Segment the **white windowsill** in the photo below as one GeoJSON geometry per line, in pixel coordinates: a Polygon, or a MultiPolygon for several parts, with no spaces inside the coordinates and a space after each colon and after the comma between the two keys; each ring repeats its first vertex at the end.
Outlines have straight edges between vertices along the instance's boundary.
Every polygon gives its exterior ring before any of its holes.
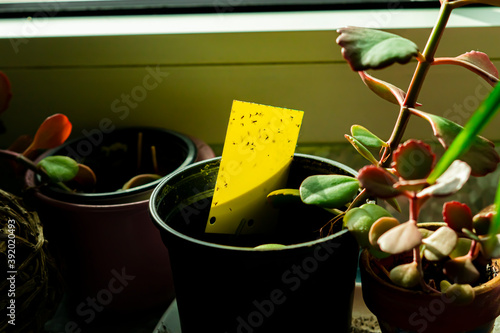
{"type": "MultiPolygon", "coordinates": [[[[381,10],[267,13],[243,13],[180,15],[64,18],[45,18],[43,13],[32,19],[0,19],[0,69],[11,78],[14,94],[10,109],[1,116],[10,132],[0,138],[0,147],[4,147],[19,135],[34,132],[44,118],[58,112],[67,114],[74,124],[74,135],[96,127],[103,117],[112,119],[117,126],[137,125],[166,127],[181,132],[194,134],[210,143],[222,143],[231,100],[236,99],[303,110],[307,113],[301,136],[302,142],[345,142],[344,136],[351,124],[360,123],[381,136],[391,131],[394,115],[385,101],[369,93],[359,79],[347,66],[335,41],[337,28],[350,25],[385,29],[408,38],[423,47],[438,16],[438,10],[396,9],[381,10]],[[154,91],[147,91],[147,97],[129,109],[130,115],[123,120],[112,106],[115,101],[140,89],[152,68],[169,74],[154,91]]],[[[496,43],[500,30],[500,7],[460,8],[453,13],[437,56],[453,56],[472,50],[487,52],[495,65],[500,69],[500,44],[496,43]]],[[[463,123],[472,109],[484,96],[488,88],[471,73],[463,69],[442,66],[433,70],[429,76],[435,83],[424,88],[420,97],[426,111],[450,115],[463,123]]],[[[405,88],[412,73],[412,64],[405,66],[397,65],[380,72],[381,78],[405,88]]],[[[427,124],[421,122],[408,134],[428,140],[432,136],[427,124]]],[[[483,134],[491,140],[500,140],[500,134],[495,130],[500,124],[498,117],[483,134]]]]}
{"type": "MultiPolygon", "coordinates": [[[[70,37],[75,36],[112,36],[135,35],[175,34],[252,32],[313,31],[333,30],[339,27],[349,25],[363,26],[384,29],[402,29],[425,28],[431,27],[435,22],[438,13],[437,9],[396,9],[302,12],[252,13],[197,14],[138,16],[50,18],[43,12],[31,19],[0,19],[0,38],[70,37]]],[[[480,8],[460,8],[454,11],[449,23],[448,27],[491,27],[500,25],[500,8],[488,7],[480,8]]]]}

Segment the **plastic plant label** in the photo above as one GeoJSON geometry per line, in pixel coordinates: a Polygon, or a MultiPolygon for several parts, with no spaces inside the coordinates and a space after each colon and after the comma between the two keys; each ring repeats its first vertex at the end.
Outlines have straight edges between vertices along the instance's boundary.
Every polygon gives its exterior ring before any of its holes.
{"type": "Polygon", "coordinates": [[[265,233],[273,227],[277,212],[266,200],[267,195],[274,190],[285,187],[287,181],[289,168],[292,161],[296,146],[303,116],[303,111],[294,110],[238,101],[233,102],[221,160],[210,212],[206,227],[206,233],[238,234],[265,233]]]}

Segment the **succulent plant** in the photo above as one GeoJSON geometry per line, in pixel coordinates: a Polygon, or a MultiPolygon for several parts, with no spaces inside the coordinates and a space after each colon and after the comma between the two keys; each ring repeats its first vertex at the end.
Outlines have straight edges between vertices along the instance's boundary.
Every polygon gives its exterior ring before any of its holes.
{"type": "Polygon", "coordinates": [[[454,201],[446,203],[443,208],[443,219],[436,230],[424,229],[419,221],[419,214],[426,201],[436,197],[445,197],[459,191],[471,176],[483,176],[496,170],[500,158],[493,143],[478,135],[500,107],[500,88],[498,71],[485,53],[473,51],[454,57],[436,58],[435,54],[449,18],[454,8],[475,3],[500,6],[500,0],[441,0],[441,11],[422,53],[416,44],[405,38],[383,31],[368,28],[348,27],[338,29],[337,43],[341,48],[343,57],[371,91],[399,108],[399,113],[389,140],[383,140],[362,125],[352,125],[350,134],[345,136],[352,145],[371,164],[362,168],[356,178],[332,175],[312,176],[305,180],[297,192],[286,189],[273,192],[268,197],[272,203],[278,198],[297,196],[305,203],[317,205],[329,210],[336,215],[329,223],[342,223],[353,233],[361,247],[368,249],[377,259],[392,256],[410,258],[395,264],[387,274],[389,279],[398,286],[430,292],[450,293],[460,290],[462,297],[456,302],[469,303],[474,297],[472,286],[478,283],[481,274],[478,269],[489,264],[491,258],[500,258],[500,194],[489,208],[474,214],[467,205],[454,201]],[[463,127],[449,119],[421,110],[417,99],[430,69],[437,65],[455,65],[463,67],[478,75],[495,88],[463,127]],[[435,136],[446,150],[439,161],[429,145],[416,139],[401,142],[410,117],[420,117],[428,122],[435,136]],[[373,76],[368,70],[379,70],[396,63],[409,64],[416,60],[416,68],[406,91],[373,76]],[[408,199],[409,215],[405,222],[394,219],[388,210],[372,202],[363,203],[374,197],[386,201],[399,210],[398,196],[408,199]],[[431,277],[426,277],[426,268],[432,266],[434,272],[431,277]],[[379,156],[375,158],[374,151],[379,151],[379,156]]]}

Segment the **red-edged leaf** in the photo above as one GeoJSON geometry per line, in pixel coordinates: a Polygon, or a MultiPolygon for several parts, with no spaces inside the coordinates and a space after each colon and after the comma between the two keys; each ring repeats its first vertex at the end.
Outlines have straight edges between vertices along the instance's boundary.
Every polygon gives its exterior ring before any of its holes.
{"type": "MultiPolygon", "coordinates": [[[[477,135],[469,150],[460,156],[460,159],[470,165],[472,169],[471,174],[474,176],[483,176],[496,170],[497,166],[500,161],[500,157],[496,151],[493,143],[489,140],[481,136],[477,135]]],[[[445,148],[448,148],[456,137],[463,127],[445,118],[414,109],[410,109],[412,113],[428,121],[432,127],[434,134],[445,148]]]]}
{"type": "Polygon", "coordinates": [[[467,229],[472,231],[473,227],[473,220],[472,213],[469,207],[465,204],[461,203],[457,201],[452,201],[450,202],[446,202],[443,206],[443,214],[444,222],[446,222],[450,228],[458,232],[461,232],[463,228],[467,229]]]}
{"type": "Polygon", "coordinates": [[[406,94],[403,90],[391,84],[381,80],[375,78],[363,71],[358,71],[359,75],[367,87],[380,97],[392,103],[399,105],[403,105],[406,94]]]}
{"type": "Polygon", "coordinates": [[[487,81],[490,85],[494,86],[499,80],[499,74],[497,69],[486,54],[482,52],[475,51],[471,51],[454,58],[436,58],[433,63],[433,65],[450,64],[454,65],[458,65],[468,69],[477,74],[487,81]]]}
{"type": "Polygon", "coordinates": [[[12,97],[11,85],[9,80],[7,76],[2,72],[0,72],[0,114],[4,112],[8,107],[11,99],[12,97]]]}
{"type": "MultiPolygon", "coordinates": [[[[466,5],[475,4],[485,4],[495,6],[500,6],[500,1],[498,0],[451,0],[453,1],[449,1],[450,6],[452,9],[461,7],[466,5]]],[[[441,3],[444,0],[440,0],[441,3]]]]}
{"type": "Polygon", "coordinates": [[[491,204],[483,209],[473,217],[473,222],[474,230],[477,235],[484,235],[488,234],[492,221],[496,213],[496,204],[491,204]]]}
{"type": "Polygon", "coordinates": [[[361,71],[369,69],[380,69],[391,65],[396,62],[404,64],[408,62],[414,57],[418,56],[418,48],[416,44],[409,40],[394,34],[383,31],[373,29],[356,27],[346,27],[336,30],[340,34],[337,40],[337,44],[342,47],[342,54],[354,71],[361,71]]]}
{"type": "Polygon", "coordinates": [[[24,156],[28,156],[30,153],[39,149],[48,149],[56,147],[64,143],[71,133],[72,125],[66,116],[62,114],[55,114],[45,119],[45,120],[38,129],[33,140],[31,144],[23,153],[24,156]]]}
{"type": "Polygon", "coordinates": [[[434,165],[435,156],[429,145],[419,140],[409,140],[400,145],[394,153],[394,159],[393,166],[400,177],[406,180],[410,180],[425,179],[430,173],[434,165]]]}
{"type": "Polygon", "coordinates": [[[371,165],[369,165],[364,167],[359,171],[358,178],[362,187],[366,188],[369,192],[380,198],[386,199],[387,198],[392,198],[401,194],[401,191],[393,187],[397,180],[395,177],[383,168],[371,165]]]}

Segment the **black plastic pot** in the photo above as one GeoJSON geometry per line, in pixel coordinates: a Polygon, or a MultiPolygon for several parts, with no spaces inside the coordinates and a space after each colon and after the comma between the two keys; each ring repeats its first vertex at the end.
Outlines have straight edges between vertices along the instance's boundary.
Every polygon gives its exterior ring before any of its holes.
{"type": "MultiPolygon", "coordinates": [[[[166,178],[153,192],[150,202],[150,211],[161,232],[165,244],[169,251],[180,318],[183,333],[216,332],[228,333],[233,332],[350,332],[352,304],[357,263],[358,247],[354,238],[345,230],[338,230],[335,234],[318,239],[318,229],[330,220],[331,215],[317,207],[298,205],[281,212],[276,233],[269,235],[235,236],[205,234],[204,230],[220,160],[214,159],[195,164],[166,178]],[[278,243],[290,245],[280,250],[253,250],[254,246],[265,243],[278,243]]],[[[297,188],[303,179],[310,175],[332,173],[352,175],[356,172],[347,167],[332,161],[311,156],[295,154],[287,186],[297,188]]]]}

